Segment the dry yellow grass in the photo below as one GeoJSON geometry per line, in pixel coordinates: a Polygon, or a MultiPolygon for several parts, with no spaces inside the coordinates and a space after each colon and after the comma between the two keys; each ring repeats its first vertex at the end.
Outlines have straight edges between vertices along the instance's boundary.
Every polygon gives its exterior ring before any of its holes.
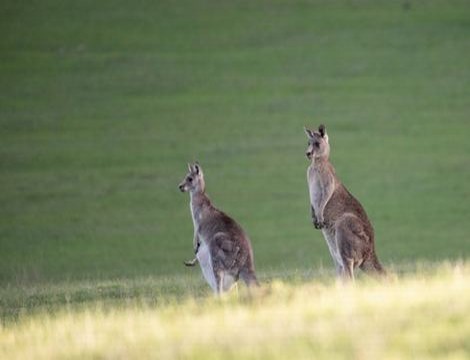
{"type": "Polygon", "coordinates": [[[409,359],[468,359],[470,355],[470,264],[442,266],[431,273],[410,275],[382,283],[364,280],[352,285],[307,283],[295,285],[274,281],[254,297],[233,294],[223,299],[191,299],[161,306],[147,306],[136,303],[112,307],[96,304],[80,310],[60,309],[57,313],[26,316],[15,323],[3,326],[0,331],[0,359],[130,359],[156,358],[161,359],[287,359],[409,359]]]}

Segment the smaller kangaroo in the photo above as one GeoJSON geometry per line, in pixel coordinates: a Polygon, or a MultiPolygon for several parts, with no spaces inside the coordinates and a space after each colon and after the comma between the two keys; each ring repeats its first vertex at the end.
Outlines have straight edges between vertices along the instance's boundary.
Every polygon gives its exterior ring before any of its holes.
{"type": "Polygon", "coordinates": [[[214,207],[211,201],[205,192],[205,183],[202,169],[199,163],[188,164],[189,172],[178,186],[181,191],[190,193],[190,206],[194,227],[193,245],[196,256],[193,260],[184,263],[188,266],[192,266],[198,261],[205,279],[216,294],[220,294],[229,290],[241,277],[248,287],[259,286],[255,273],[253,253],[249,238],[239,224],[223,212],[214,207]]]}
{"type": "Polygon", "coordinates": [[[310,196],[311,211],[312,221],[316,229],[321,229],[335,264],[337,275],[347,279],[354,279],[354,269],[358,266],[363,270],[367,272],[385,275],[385,271],[375,254],[374,231],[366,213],[359,201],[349,192],[336,175],[334,167],[329,161],[330,146],[325,126],[321,124],[316,132],[305,128],[308,139],[308,144],[306,155],[311,162],[307,172],[307,178],[310,196]]]}

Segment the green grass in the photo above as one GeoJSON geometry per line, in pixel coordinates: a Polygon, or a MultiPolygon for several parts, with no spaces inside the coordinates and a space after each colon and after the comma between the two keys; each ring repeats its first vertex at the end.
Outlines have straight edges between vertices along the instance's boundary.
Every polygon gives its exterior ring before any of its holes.
{"type": "MultiPolygon", "coordinates": [[[[185,297],[167,302],[151,301],[145,294],[117,303],[98,301],[80,306],[69,301],[67,305],[57,306],[54,312],[43,311],[33,315],[21,316],[18,321],[0,326],[0,357],[6,359],[56,359],[60,358],[75,359],[145,359],[149,358],[168,359],[312,359],[467,359],[470,354],[470,319],[468,315],[470,308],[470,264],[459,263],[418,270],[382,283],[361,280],[354,286],[336,284],[326,279],[312,282],[271,280],[260,293],[250,296],[241,290],[239,297],[234,293],[222,299],[185,297]]],[[[172,286],[183,289],[188,279],[190,287],[193,279],[172,278],[172,286]]],[[[49,286],[49,293],[55,293],[58,286],[49,286]]],[[[145,287],[150,284],[141,282],[138,287],[145,287]]]]}
{"type": "Polygon", "coordinates": [[[467,258],[470,253],[469,231],[470,161],[470,66],[470,39],[469,3],[465,1],[415,1],[407,11],[401,1],[204,1],[74,2],[54,1],[28,2],[2,1],[0,17],[0,284],[31,283],[72,280],[135,278],[186,273],[180,262],[191,255],[192,226],[186,197],[175,188],[185,173],[187,161],[198,159],[204,167],[208,191],[215,203],[241,222],[251,236],[258,270],[314,268],[332,263],[320,233],[310,225],[306,181],[305,137],[301,127],[325,122],[330,135],[333,162],[341,179],[365,206],[376,228],[378,253],[385,263],[467,258]]]}
{"type": "Polygon", "coordinates": [[[470,66],[470,2],[461,0],[399,1],[372,0],[252,1],[25,1],[3,0],[0,11],[0,358],[144,358],[164,350],[169,358],[237,357],[252,358],[275,358],[288,353],[290,358],[410,358],[465,358],[469,356],[468,288],[470,244],[470,66]],[[303,125],[314,126],[325,122],[332,147],[331,159],[340,178],[365,207],[375,227],[379,258],[399,279],[383,285],[360,279],[356,287],[335,287],[333,268],[324,239],[310,224],[303,125]],[[217,205],[237,219],[251,236],[258,274],[268,292],[252,301],[242,298],[214,301],[198,269],[188,270],[181,263],[192,255],[192,229],[187,196],[176,189],[189,161],[198,159],[204,168],[208,193],[217,205]],[[441,261],[460,261],[467,265],[439,267],[441,261]],[[240,331],[248,324],[254,324],[249,333],[240,331]],[[188,341],[180,345],[187,330],[188,341]]]}

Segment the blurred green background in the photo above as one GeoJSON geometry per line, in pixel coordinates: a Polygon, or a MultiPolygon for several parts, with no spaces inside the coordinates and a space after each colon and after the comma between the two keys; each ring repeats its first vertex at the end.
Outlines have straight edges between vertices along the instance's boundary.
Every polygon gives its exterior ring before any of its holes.
{"type": "Polygon", "coordinates": [[[237,219],[251,236],[259,273],[298,269],[333,268],[325,242],[310,224],[303,125],[314,126],[325,122],[330,137],[332,161],[340,178],[364,205],[376,229],[378,255],[386,265],[428,260],[468,258],[470,254],[470,3],[466,1],[126,1],[3,1],[0,11],[0,284],[86,279],[128,278],[187,273],[181,261],[192,256],[192,223],[188,206],[190,198],[176,189],[189,161],[198,159],[205,172],[207,190],[215,204],[237,219]]]}

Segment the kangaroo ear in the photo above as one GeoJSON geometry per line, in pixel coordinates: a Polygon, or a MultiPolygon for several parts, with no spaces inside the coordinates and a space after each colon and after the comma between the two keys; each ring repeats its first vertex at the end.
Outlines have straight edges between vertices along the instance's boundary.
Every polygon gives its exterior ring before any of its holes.
{"type": "Polygon", "coordinates": [[[189,172],[192,173],[193,172],[193,168],[191,164],[192,163],[189,163],[187,164],[189,172]]]}
{"type": "Polygon", "coordinates": [[[304,130],[306,134],[309,138],[313,138],[314,136],[313,132],[304,126],[304,130]]]}
{"type": "Polygon", "coordinates": [[[198,162],[196,161],[194,164],[194,172],[197,176],[198,175],[201,173],[201,168],[198,162]]]}
{"type": "Polygon", "coordinates": [[[326,133],[326,129],[324,124],[321,124],[318,129],[319,132],[322,137],[325,137],[326,133]]]}

